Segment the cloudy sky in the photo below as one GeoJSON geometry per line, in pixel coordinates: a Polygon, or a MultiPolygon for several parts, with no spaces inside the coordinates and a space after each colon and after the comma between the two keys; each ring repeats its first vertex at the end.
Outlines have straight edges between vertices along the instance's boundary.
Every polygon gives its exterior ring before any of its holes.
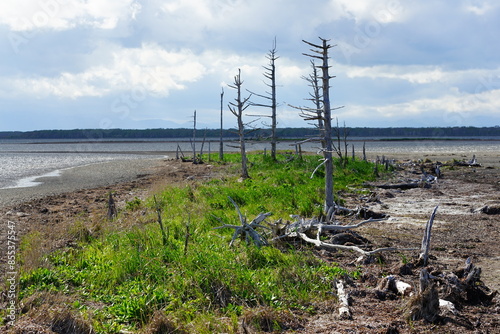
{"type": "MultiPolygon", "coordinates": [[[[0,131],[21,130],[91,128],[165,128],[191,127],[193,111],[197,110],[198,128],[219,128],[220,90],[224,88],[225,128],[233,127],[236,123],[226,104],[235,97],[235,92],[227,86],[241,68],[245,89],[264,94],[267,89],[262,66],[267,64],[266,54],[277,39],[278,121],[278,127],[302,127],[307,125],[289,105],[306,106],[309,87],[301,77],[311,73],[309,59],[301,54],[310,50],[302,40],[320,44],[319,35],[337,46],[331,49],[332,99],[332,106],[345,106],[334,114],[340,121],[351,127],[440,126],[500,126],[500,2],[496,0],[238,0],[3,0],[0,4],[0,131]]],[[[263,114],[266,109],[250,108],[249,113],[263,114]]],[[[255,96],[251,99],[258,104],[264,102],[255,96]]]]}

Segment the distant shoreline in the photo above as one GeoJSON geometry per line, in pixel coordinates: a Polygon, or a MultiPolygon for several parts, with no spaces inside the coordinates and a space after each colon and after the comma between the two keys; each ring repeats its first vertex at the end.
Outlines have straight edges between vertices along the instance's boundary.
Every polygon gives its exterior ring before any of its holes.
{"type": "MultiPolygon", "coordinates": [[[[35,139],[55,139],[64,140],[77,139],[94,141],[109,140],[133,140],[140,139],[179,140],[183,139],[187,141],[194,138],[194,128],[158,128],[156,129],[82,129],[60,130],[14,131],[0,131],[0,139],[20,139],[24,140],[35,139]]],[[[332,136],[336,137],[337,130],[343,136],[354,138],[373,139],[385,138],[392,139],[402,138],[406,139],[425,138],[432,140],[439,138],[476,138],[487,137],[500,138],[500,125],[488,127],[391,127],[386,128],[354,127],[341,127],[333,129],[332,136]]],[[[282,139],[298,138],[303,139],[318,136],[318,129],[311,127],[300,127],[296,128],[276,128],[276,137],[282,139]]],[[[218,138],[222,137],[227,140],[236,138],[235,129],[197,129],[196,139],[200,141],[204,138],[218,138]]],[[[259,139],[265,139],[271,137],[271,128],[255,129],[250,138],[259,139]]]]}
{"type": "MultiPolygon", "coordinates": [[[[33,145],[41,145],[49,143],[54,144],[76,144],[80,143],[91,144],[119,143],[123,144],[132,143],[149,143],[153,142],[158,143],[188,143],[193,141],[186,138],[158,139],[156,138],[139,138],[135,139],[121,138],[108,138],[100,140],[88,140],[77,138],[70,140],[47,139],[43,138],[36,139],[32,138],[20,139],[4,139],[0,139],[0,144],[11,142],[9,141],[17,142],[21,140],[33,145]]],[[[361,138],[355,137],[351,138],[347,137],[347,142],[373,142],[396,141],[500,141],[500,137],[484,137],[480,138],[476,137],[418,137],[370,138],[361,138]]],[[[304,138],[278,138],[278,142],[290,142],[304,140],[304,138]]],[[[271,142],[271,140],[266,138],[261,138],[257,139],[253,138],[249,138],[245,140],[251,142],[271,142]]],[[[207,138],[205,142],[219,142],[219,138],[207,138]]],[[[238,141],[238,138],[224,138],[224,142],[229,142],[238,141]]],[[[203,139],[198,138],[195,143],[202,143],[203,139]]],[[[92,152],[96,154],[100,152],[92,152]]]]}

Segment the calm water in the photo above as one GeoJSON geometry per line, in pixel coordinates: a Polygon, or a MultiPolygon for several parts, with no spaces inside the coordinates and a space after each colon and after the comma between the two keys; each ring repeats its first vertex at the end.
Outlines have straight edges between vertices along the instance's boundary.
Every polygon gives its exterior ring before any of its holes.
{"type": "MultiPolygon", "coordinates": [[[[191,144],[184,140],[166,142],[157,140],[145,141],[84,142],[70,141],[60,142],[47,140],[31,141],[16,141],[2,140],[0,144],[0,188],[26,186],[34,185],[30,180],[43,175],[56,175],[63,169],[115,160],[162,158],[166,156],[175,157],[174,153],[179,146],[186,156],[190,156],[192,151],[191,144]]],[[[442,140],[433,141],[366,141],[366,152],[383,152],[389,156],[393,153],[442,153],[471,154],[478,151],[500,152],[500,141],[496,140],[473,141],[461,140],[454,141],[442,140]]],[[[267,143],[261,142],[246,143],[248,150],[262,150],[271,146],[267,143]]],[[[208,153],[209,148],[212,153],[218,152],[218,141],[204,143],[204,153],[208,153]]],[[[304,151],[317,151],[320,145],[316,143],[306,143],[301,146],[304,151]]],[[[281,142],[277,147],[281,150],[294,150],[293,142],[281,142]]],[[[363,140],[349,142],[355,149],[359,156],[362,150],[363,140]]],[[[230,147],[231,143],[226,143],[225,151],[237,151],[235,147],[230,147]]],[[[198,153],[202,145],[199,141],[195,146],[198,153]]],[[[349,155],[352,149],[349,145],[349,155]]]]}

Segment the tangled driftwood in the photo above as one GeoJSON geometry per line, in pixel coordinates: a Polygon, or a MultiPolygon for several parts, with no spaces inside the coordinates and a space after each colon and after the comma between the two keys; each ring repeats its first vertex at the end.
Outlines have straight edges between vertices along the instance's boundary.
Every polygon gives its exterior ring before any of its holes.
{"type": "Polygon", "coordinates": [[[298,219],[294,222],[284,227],[283,234],[273,239],[274,240],[285,238],[285,237],[298,238],[322,248],[333,249],[348,251],[353,251],[360,254],[364,257],[387,251],[415,250],[418,248],[400,248],[392,247],[378,248],[374,250],[365,250],[357,246],[352,246],[329,243],[321,240],[322,233],[327,231],[334,232],[341,232],[351,230],[362,226],[369,223],[384,221],[386,219],[370,219],[351,225],[337,225],[327,224],[315,218],[309,219],[293,216],[298,219]],[[311,234],[316,234],[315,238],[310,237],[311,234]]]}

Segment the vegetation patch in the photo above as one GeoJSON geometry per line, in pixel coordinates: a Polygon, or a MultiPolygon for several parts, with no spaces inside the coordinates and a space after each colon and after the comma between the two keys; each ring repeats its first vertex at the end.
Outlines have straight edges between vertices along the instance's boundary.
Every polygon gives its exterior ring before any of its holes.
{"type": "MultiPolygon", "coordinates": [[[[56,326],[74,325],[100,333],[112,333],[128,331],[148,333],[186,333],[237,332],[242,318],[247,325],[265,331],[300,327],[300,321],[295,320],[290,310],[305,312],[315,312],[315,306],[335,299],[331,292],[336,278],[346,276],[359,277],[359,272],[346,270],[333,263],[327,263],[317,258],[310,247],[259,247],[243,242],[236,242],[233,248],[228,246],[233,232],[228,229],[213,229],[224,224],[239,224],[239,217],[229,198],[233,199],[245,216],[253,217],[263,212],[273,212],[272,220],[288,220],[291,213],[309,217],[321,215],[324,200],[322,172],[312,173],[319,163],[317,156],[305,156],[291,160],[283,154],[277,162],[262,154],[248,155],[251,178],[239,181],[237,163],[239,154],[226,154],[225,162],[228,172],[224,177],[168,186],[151,198],[127,202],[114,220],[102,220],[99,233],[82,223],[75,224],[72,231],[76,243],[50,254],[39,254],[41,266],[34,266],[35,261],[26,259],[20,275],[19,297],[25,304],[29,300],[30,307],[22,311],[26,316],[45,307],[38,296],[64,296],[65,309],[49,319],[56,326]],[[166,243],[157,222],[159,213],[165,229],[166,243]],[[145,218],[137,219],[133,212],[144,211],[145,218]]],[[[336,190],[347,190],[374,179],[373,165],[363,161],[350,161],[344,168],[336,167],[336,190]]],[[[25,243],[24,253],[30,254],[30,241],[25,243]]]]}

